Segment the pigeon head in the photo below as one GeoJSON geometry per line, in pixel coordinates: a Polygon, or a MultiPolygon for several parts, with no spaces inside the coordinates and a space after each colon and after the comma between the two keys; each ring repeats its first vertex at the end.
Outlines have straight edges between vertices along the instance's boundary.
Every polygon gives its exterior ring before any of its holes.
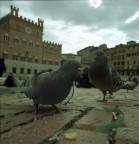
{"type": "Polygon", "coordinates": [[[107,63],[107,58],[104,52],[100,50],[96,51],[96,52],[93,58],[95,61],[99,61],[100,63],[100,61],[104,63],[107,63]]]}
{"type": "Polygon", "coordinates": [[[81,77],[82,75],[82,66],[78,61],[72,60],[70,60],[66,62],[61,66],[61,69],[63,69],[73,73],[77,76],[75,77],[81,77]]]}
{"type": "Polygon", "coordinates": [[[90,79],[96,79],[94,78],[99,79],[100,79],[107,75],[108,75],[109,71],[107,58],[103,51],[99,50],[98,49],[92,57],[91,56],[90,66],[89,75],[90,79]]]}

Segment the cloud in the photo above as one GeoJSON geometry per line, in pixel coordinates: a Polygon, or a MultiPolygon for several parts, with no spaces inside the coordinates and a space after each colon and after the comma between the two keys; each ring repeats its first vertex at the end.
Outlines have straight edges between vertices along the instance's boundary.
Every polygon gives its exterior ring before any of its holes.
{"type": "Polygon", "coordinates": [[[107,47],[114,47],[114,45],[118,42],[122,43],[125,42],[126,38],[126,34],[121,32],[116,29],[110,28],[112,29],[102,29],[98,30],[94,28],[94,32],[91,31],[92,27],[89,27],[85,25],[74,25],[71,23],[66,23],[63,21],[59,21],[55,22],[54,20],[50,19],[48,20],[47,21],[47,26],[44,30],[46,34],[44,36],[45,39],[50,40],[51,40],[51,38],[55,37],[55,42],[64,44],[63,45],[63,53],[75,53],[81,49],[82,49],[88,46],[94,45],[98,46],[101,44],[105,43],[109,46],[107,47]]]}
{"type": "Polygon", "coordinates": [[[89,5],[92,7],[97,8],[102,4],[102,0],[89,0],[89,5]]]}
{"type": "Polygon", "coordinates": [[[139,11],[136,12],[136,13],[125,21],[126,24],[131,23],[133,21],[134,21],[139,18],[139,11]]]}

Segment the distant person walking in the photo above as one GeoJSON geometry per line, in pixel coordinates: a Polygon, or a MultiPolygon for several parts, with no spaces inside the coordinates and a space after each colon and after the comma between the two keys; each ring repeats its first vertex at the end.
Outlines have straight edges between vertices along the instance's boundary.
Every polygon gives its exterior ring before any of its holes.
{"type": "Polygon", "coordinates": [[[20,86],[20,82],[19,79],[16,78],[12,75],[14,74],[10,72],[7,77],[5,81],[4,82],[3,86],[10,87],[19,87],[20,86]]]}
{"type": "Polygon", "coordinates": [[[80,78],[76,79],[75,84],[76,87],[81,88],[79,87],[87,88],[91,88],[93,86],[92,83],[90,83],[88,75],[89,68],[87,67],[86,66],[83,70],[82,78],[80,78]]]}
{"type": "Polygon", "coordinates": [[[3,72],[7,71],[6,70],[6,65],[5,67],[4,59],[2,58],[0,58],[0,77],[4,76],[3,75],[3,72]]]}

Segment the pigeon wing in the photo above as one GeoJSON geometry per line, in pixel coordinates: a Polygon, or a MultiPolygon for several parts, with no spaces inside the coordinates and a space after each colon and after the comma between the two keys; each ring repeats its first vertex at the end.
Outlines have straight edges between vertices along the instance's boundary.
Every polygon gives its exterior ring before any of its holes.
{"type": "Polygon", "coordinates": [[[114,69],[111,67],[110,68],[110,74],[112,79],[112,83],[115,85],[117,90],[119,90],[121,86],[123,83],[123,82],[120,77],[119,73],[114,69]]]}

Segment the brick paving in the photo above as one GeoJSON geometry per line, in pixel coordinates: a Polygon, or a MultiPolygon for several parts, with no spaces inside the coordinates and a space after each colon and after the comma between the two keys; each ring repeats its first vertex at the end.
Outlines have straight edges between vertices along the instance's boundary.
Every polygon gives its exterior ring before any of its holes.
{"type": "MultiPolygon", "coordinates": [[[[50,106],[44,106],[40,105],[41,110],[42,108],[42,113],[36,115],[32,112],[33,108],[32,100],[28,99],[24,94],[15,94],[11,94],[0,96],[1,107],[0,108],[0,119],[1,125],[0,130],[1,144],[18,144],[22,143],[27,144],[39,144],[48,143],[48,138],[59,132],[57,144],[106,144],[108,133],[102,133],[96,132],[96,127],[100,126],[107,123],[111,122],[112,115],[109,113],[91,108],[86,105],[82,105],[81,103],[77,103],[76,101],[72,100],[65,106],[61,104],[57,105],[61,113],[56,113],[54,109],[50,106]],[[69,132],[75,132],[77,135],[76,139],[72,140],[69,140],[64,137],[64,134],[69,132]]],[[[139,142],[138,134],[139,130],[139,85],[135,90],[135,92],[129,91],[128,94],[126,90],[121,90],[113,94],[114,99],[104,103],[97,102],[97,99],[102,98],[102,93],[98,90],[93,88],[89,89],[81,88],[75,88],[74,97],[87,102],[100,105],[100,106],[113,108],[117,105],[124,113],[125,121],[125,125],[117,129],[116,138],[116,144],[125,144],[123,143],[132,144],[138,144],[139,142]]],[[[71,96],[72,90],[70,94],[71,96]]]]}

